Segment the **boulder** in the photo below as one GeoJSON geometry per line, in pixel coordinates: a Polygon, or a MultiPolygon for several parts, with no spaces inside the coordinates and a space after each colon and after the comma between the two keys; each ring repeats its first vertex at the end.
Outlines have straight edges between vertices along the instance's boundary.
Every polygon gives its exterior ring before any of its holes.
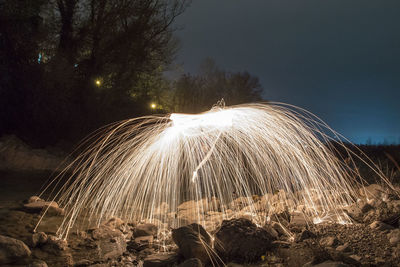
{"type": "MultiPolygon", "coordinates": [[[[345,263],[337,261],[329,261],[331,260],[327,261],[314,265],[308,265],[306,266],[319,267],[348,267],[352,266],[345,263]]],[[[303,266],[303,267],[307,267],[305,266],[307,265],[303,266]]]]}
{"type": "Polygon", "coordinates": [[[24,259],[29,258],[31,255],[31,251],[25,243],[19,240],[9,237],[0,235],[0,264],[7,264],[23,260],[24,259]]]}
{"type": "Polygon", "coordinates": [[[72,257],[67,241],[58,238],[54,236],[49,235],[46,242],[37,247],[33,249],[32,254],[38,259],[43,260],[50,266],[73,266],[73,261],[72,257]]]}
{"type": "Polygon", "coordinates": [[[281,223],[275,222],[271,222],[271,225],[274,230],[280,235],[285,235],[289,232],[288,231],[281,223]]]}
{"type": "Polygon", "coordinates": [[[120,230],[112,228],[106,225],[102,225],[99,227],[88,231],[88,237],[84,239],[79,240],[76,244],[71,244],[72,252],[73,257],[75,261],[89,260],[94,262],[99,261],[104,261],[110,259],[116,259],[122,255],[126,250],[127,246],[124,235],[120,230]]]}
{"type": "Polygon", "coordinates": [[[147,236],[151,235],[156,237],[158,229],[156,225],[150,223],[146,223],[144,224],[138,224],[135,228],[133,232],[134,237],[147,236]]]}
{"type": "Polygon", "coordinates": [[[368,226],[372,229],[374,229],[382,231],[394,229],[394,227],[383,222],[379,221],[375,221],[373,222],[368,226]]]}
{"type": "Polygon", "coordinates": [[[360,188],[359,191],[360,195],[365,197],[369,199],[381,199],[383,193],[385,193],[385,191],[381,185],[376,184],[372,184],[365,187],[360,188]]]}
{"type": "Polygon", "coordinates": [[[279,233],[271,224],[266,224],[263,228],[272,236],[276,239],[278,238],[280,234],[279,233]]]}
{"type": "Polygon", "coordinates": [[[178,256],[176,253],[172,252],[167,252],[169,253],[160,253],[148,255],[144,260],[143,267],[166,267],[175,265],[178,260],[178,256]]]}
{"type": "Polygon", "coordinates": [[[238,219],[224,220],[220,228],[215,235],[216,240],[215,243],[215,250],[222,258],[228,261],[234,261],[239,263],[246,262],[252,262],[260,260],[261,256],[264,255],[267,250],[271,248],[272,241],[274,240],[274,237],[264,229],[257,226],[249,220],[241,218],[238,219]]]}
{"type": "Polygon", "coordinates": [[[190,225],[185,226],[172,230],[172,236],[173,240],[179,248],[179,252],[183,255],[185,259],[196,258],[200,259],[205,265],[209,260],[209,253],[212,247],[211,242],[211,237],[204,228],[200,225],[195,223],[190,225]]]}
{"type": "Polygon", "coordinates": [[[307,224],[307,220],[304,214],[300,212],[293,212],[291,215],[290,220],[290,224],[293,225],[300,225],[302,226],[307,224]]]}
{"type": "Polygon", "coordinates": [[[351,247],[350,249],[349,243],[344,243],[346,244],[341,245],[336,248],[336,251],[341,252],[351,252],[351,247]]]}
{"type": "Polygon", "coordinates": [[[33,233],[31,240],[31,247],[34,247],[39,246],[46,243],[48,238],[48,236],[43,232],[33,233]]]}
{"type": "Polygon", "coordinates": [[[363,218],[363,212],[362,212],[360,207],[356,204],[358,203],[353,203],[353,204],[347,207],[346,206],[345,212],[353,219],[358,222],[362,222],[363,218]]]}
{"type": "Polygon", "coordinates": [[[127,244],[127,250],[131,252],[135,252],[143,250],[149,248],[151,248],[153,244],[154,238],[153,236],[140,236],[142,237],[133,238],[135,239],[129,241],[127,244]]]}
{"type": "Polygon", "coordinates": [[[40,260],[36,260],[34,261],[31,263],[30,263],[29,267],[48,267],[47,263],[44,261],[40,260]]]}
{"type": "Polygon", "coordinates": [[[26,203],[31,203],[39,201],[44,201],[38,196],[31,196],[27,201],[26,199],[26,203]]]}
{"type": "Polygon", "coordinates": [[[125,223],[122,219],[115,217],[110,218],[108,221],[107,220],[104,224],[104,225],[109,227],[113,229],[120,229],[124,228],[125,224],[125,223]]]}
{"type": "Polygon", "coordinates": [[[200,260],[196,258],[191,258],[186,260],[182,263],[177,266],[180,267],[202,267],[204,266],[201,260],[200,260]]]}
{"type": "Polygon", "coordinates": [[[55,216],[60,215],[64,215],[64,211],[63,209],[59,207],[57,203],[53,201],[45,201],[40,199],[23,205],[23,207],[26,212],[35,213],[40,213],[45,211],[47,215],[53,215],[55,216]]]}
{"type": "Polygon", "coordinates": [[[312,232],[306,229],[304,229],[300,234],[296,235],[296,239],[295,237],[296,242],[300,242],[305,240],[307,239],[316,238],[316,235],[312,232]]]}
{"type": "Polygon", "coordinates": [[[373,207],[373,206],[368,203],[362,203],[364,204],[360,205],[360,208],[362,213],[366,213],[374,208],[373,207]]]}
{"type": "Polygon", "coordinates": [[[387,236],[391,245],[394,246],[395,246],[400,243],[400,229],[394,229],[396,230],[392,230],[390,233],[389,232],[387,236]]]}
{"type": "Polygon", "coordinates": [[[321,238],[320,243],[319,241],[320,245],[327,247],[332,247],[337,245],[338,243],[338,239],[336,237],[332,236],[329,236],[321,238]]]}

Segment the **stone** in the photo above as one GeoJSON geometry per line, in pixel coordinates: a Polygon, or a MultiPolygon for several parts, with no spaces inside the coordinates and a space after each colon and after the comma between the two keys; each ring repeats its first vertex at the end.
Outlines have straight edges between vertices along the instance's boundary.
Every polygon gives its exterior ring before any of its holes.
{"type": "MultiPolygon", "coordinates": [[[[360,263],[354,258],[347,255],[350,253],[346,253],[341,251],[336,250],[332,250],[328,252],[332,260],[338,262],[342,262],[351,266],[360,266],[360,263]]],[[[347,250],[347,252],[351,252],[350,248],[349,247],[345,250],[347,250]]]]}
{"type": "Polygon", "coordinates": [[[146,243],[150,244],[153,243],[154,237],[152,236],[140,236],[142,237],[138,237],[134,239],[136,241],[134,242],[141,243],[146,243]]]}
{"type": "Polygon", "coordinates": [[[259,261],[262,255],[271,248],[274,237],[264,229],[257,226],[249,220],[241,218],[237,219],[227,220],[223,221],[221,226],[215,235],[215,250],[221,257],[227,261],[234,261],[239,263],[259,261]]]}
{"type": "Polygon", "coordinates": [[[393,246],[397,245],[400,241],[400,229],[397,229],[390,231],[387,236],[391,245],[393,246]]]}
{"type": "Polygon", "coordinates": [[[304,215],[303,213],[299,212],[293,212],[292,214],[291,212],[290,223],[292,225],[299,225],[304,226],[302,225],[307,225],[307,220],[304,215]]]}
{"type": "Polygon", "coordinates": [[[227,264],[226,267],[244,267],[244,265],[236,263],[231,262],[227,264]]]}
{"type": "Polygon", "coordinates": [[[348,243],[346,243],[344,244],[339,246],[335,249],[339,252],[349,252],[351,251],[350,247],[348,243]]]}
{"type": "Polygon", "coordinates": [[[362,222],[363,218],[363,213],[359,207],[358,207],[357,203],[353,203],[353,204],[347,207],[346,206],[345,212],[353,219],[358,222],[362,222]]]}
{"type": "Polygon", "coordinates": [[[279,236],[279,234],[277,230],[273,228],[273,226],[269,224],[268,224],[263,227],[271,236],[273,236],[276,240],[279,236]]]}
{"type": "Polygon", "coordinates": [[[0,264],[6,264],[16,262],[29,257],[31,256],[31,251],[27,245],[23,242],[19,240],[9,237],[1,235],[0,236],[0,264]]]}
{"type": "Polygon", "coordinates": [[[185,226],[172,230],[172,236],[173,240],[177,245],[179,249],[179,252],[183,255],[185,259],[196,258],[200,259],[205,265],[209,260],[209,254],[208,249],[212,247],[211,242],[211,237],[207,232],[201,225],[193,223],[193,224],[185,226]]]}
{"type": "Polygon", "coordinates": [[[240,210],[247,206],[254,204],[252,203],[254,202],[252,197],[239,197],[235,199],[228,205],[234,210],[240,210]]]}
{"type": "Polygon", "coordinates": [[[94,263],[93,262],[89,260],[84,259],[76,262],[75,261],[74,267],[81,267],[90,266],[94,263]]]}
{"type": "Polygon", "coordinates": [[[36,260],[34,261],[31,263],[30,263],[29,267],[48,267],[47,263],[44,261],[40,260],[36,260]]]}
{"type": "Polygon", "coordinates": [[[371,210],[373,209],[373,205],[372,207],[371,205],[367,203],[363,203],[360,207],[362,213],[366,213],[371,210]]]}
{"type": "Polygon", "coordinates": [[[64,211],[63,209],[59,207],[57,203],[53,201],[49,201],[49,202],[41,200],[31,202],[23,205],[24,210],[31,213],[37,213],[46,212],[47,215],[52,215],[56,216],[60,215],[64,215],[64,211]]]}
{"type": "Polygon", "coordinates": [[[63,240],[49,234],[46,242],[37,247],[33,249],[32,253],[34,257],[45,261],[49,266],[72,266],[73,262],[72,256],[66,240],[63,240]]]}
{"type": "Polygon", "coordinates": [[[125,238],[123,234],[120,230],[111,228],[110,226],[102,225],[99,227],[88,231],[88,236],[92,238],[81,239],[80,242],[76,243],[70,245],[72,249],[72,254],[75,261],[87,260],[95,262],[100,261],[111,260],[119,258],[125,251],[126,253],[127,246],[125,238]]]}
{"type": "Polygon", "coordinates": [[[153,244],[154,238],[153,236],[142,236],[140,237],[134,238],[134,239],[128,242],[127,247],[128,251],[134,252],[135,251],[139,251],[143,250],[147,248],[152,248],[153,244]]]}
{"type": "Polygon", "coordinates": [[[121,229],[125,224],[125,222],[119,218],[115,217],[113,217],[108,220],[108,221],[104,223],[104,225],[109,227],[113,229],[121,229]]]}
{"type": "Polygon", "coordinates": [[[271,225],[273,229],[277,231],[279,235],[286,235],[288,232],[281,223],[275,222],[271,222],[271,225]]]}
{"type": "Polygon", "coordinates": [[[177,266],[180,267],[202,267],[205,265],[203,265],[201,260],[197,258],[191,258],[186,260],[182,263],[177,266]]]}
{"type": "Polygon", "coordinates": [[[135,228],[133,232],[134,237],[147,236],[151,235],[156,237],[158,229],[156,225],[149,223],[145,223],[147,224],[138,224],[135,228]]]}
{"type": "Polygon", "coordinates": [[[31,240],[31,247],[34,247],[39,246],[47,242],[48,236],[43,232],[33,233],[31,240]]]}
{"type": "MultiPolygon", "coordinates": [[[[317,267],[350,267],[351,265],[346,264],[342,262],[336,261],[329,261],[331,260],[327,261],[314,265],[310,265],[308,266],[317,267]]],[[[303,267],[305,267],[304,265],[303,267]]]]}
{"type": "Polygon", "coordinates": [[[379,221],[375,221],[373,222],[368,226],[372,229],[374,229],[382,231],[394,229],[394,227],[383,222],[379,221]]]}
{"type": "Polygon", "coordinates": [[[148,255],[144,260],[143,265],[143,267],[166,267],[175,265],[178,260],[178,256],[176,253],[172,252],[167,252],[169,253],[160,253],[148,255]]]}
{"type": "Polygon", "coordinates": [[[304,229],[300,234],[296,235],[296,239],[295,237],[296,242],[300,242],[305,240],[308,239],[312,238],[316,238],[316,235],[312,232],[306,229],[304,229]]]}
{"type": "Polygon", "coordinates": [[[27,201],[27,203],[31,203],[39,201],[44,201],[44,200],[37,196],[31,196],[27,201]]]}
{"type": "Polygon", "coordinates": [[[373,198],[378,199],[380,199],[382,195],[385,191],[384,190],[381,185],[376,184],[372,184],[365,187],[360,188],[359,191],[360,195],[365,197],[369,199],[373,198]]]}
{"type": "Polygon", "coordinates": [[[320,243],[319,241],[320,245],[327,247],[332,247],[337,245],[339,241],[338,240],[335,236],[329,236],[321,238],[320,243]]]}
{"type": "Polygon", "coordinates": [[[350,255],[349,257],[357,261],[358,263],[362,258],[362,257],[358,255],[350,255]]]}

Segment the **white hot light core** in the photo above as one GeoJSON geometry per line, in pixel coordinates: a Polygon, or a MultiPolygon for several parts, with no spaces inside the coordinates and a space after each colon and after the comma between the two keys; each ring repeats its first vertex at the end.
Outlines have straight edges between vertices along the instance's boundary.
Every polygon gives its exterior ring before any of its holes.
{"type": "Polygon", "coordinates": [[[188,114],[174,113],[169,116],[173,123],[173,126],[178,128],[184,132],[188,130],[197,130],[201,129],[208,130],[212,130],[221,129],[232,126],[233,116],[233,110],[229,109],[220,109],[216,110],[212,110],[208,112],[199,114],[188,114]]]}

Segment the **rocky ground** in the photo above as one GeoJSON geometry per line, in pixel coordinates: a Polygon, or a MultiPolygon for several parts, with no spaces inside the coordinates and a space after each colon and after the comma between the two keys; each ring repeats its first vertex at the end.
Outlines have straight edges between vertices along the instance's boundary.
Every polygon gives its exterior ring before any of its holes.
{"type": "Polygon", "coordinates": [[[37,197],[31,197],[23,201],[0,201],[0,266],[7,266],[143,266],[237,266],[400,266],[400,201],[395,192],[389,192],[378,185],[371,185],[361,192],[362,196],[357,203],[346,209],[346,213],[353,219],[353,224],[341,224],[329,223],[309,224],[297,214],[282,212],[260,227],[245,218],[236,218],[224,221],[217,226],[216,230],[208,232],[201,226],[195,223],[165,232],[164,239],[159,241],[160,229],[155,224],[126,222],[114,217],[100,226],[83,231],[72,229],[67,242],[56,238],[56,231],[63,218],[65,211],[54,202],[47,202],[37,197]],[[33,230],[44,209],[48,209],[48,213],[35,234],[33,230]]]}

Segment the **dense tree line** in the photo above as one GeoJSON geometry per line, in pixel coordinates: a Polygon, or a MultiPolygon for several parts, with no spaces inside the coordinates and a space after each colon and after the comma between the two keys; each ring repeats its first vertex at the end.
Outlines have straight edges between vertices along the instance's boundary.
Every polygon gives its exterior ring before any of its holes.
{"type": "Polygon", "coordinates": [[[175,19],[184,12],[188,5],[189,0],[38,0],[1,0],[0,5],[0,104],[1,134],[14,133],[26,140],[40,145],[54,143],[61,139],[76,141],[94,129],[113,121],[155,112],[188,111],[192,112],[206,109],[222,97],[230,104],[259,100],[261,89],[257,79],[246,73],[231,73],[219,69],[210,60],[199,75],[184,75],[176,81],[168,81],[163,74],[173,60],[178,47],[177,39],[173,36],[175,19]],[[152,102],[156,103],[156,107],[148,105],[152,102]]]}
{"type": "Polygon", "coordinates": [[[185,74],[176,81],[173,87],[172,102],[172,110],[180,112],[199,112],[207,110],[223,98],[228,105],[232,105],[257,101],[261,101],[262,88],[257,77],[252,76],[246,72],[229,72],[218,68],[212,59],[206,59],[202,64],[200,68],[200,73],[196,75],[185,74]]]}

